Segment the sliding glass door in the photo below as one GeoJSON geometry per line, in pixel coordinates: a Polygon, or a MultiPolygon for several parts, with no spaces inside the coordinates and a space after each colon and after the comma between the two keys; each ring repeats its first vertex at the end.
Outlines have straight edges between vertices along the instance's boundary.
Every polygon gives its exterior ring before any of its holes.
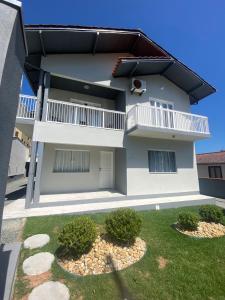
{"type": "Polygon", "coordinates": [[[173,103],[168,102],[159,100],[156,100],[150,99],[150,104],[154,109],[151,114],[152,120],[153,125],[159,127],[174,128],[174,122],[173,111],[172,111],[174,108],[173,103]]]}

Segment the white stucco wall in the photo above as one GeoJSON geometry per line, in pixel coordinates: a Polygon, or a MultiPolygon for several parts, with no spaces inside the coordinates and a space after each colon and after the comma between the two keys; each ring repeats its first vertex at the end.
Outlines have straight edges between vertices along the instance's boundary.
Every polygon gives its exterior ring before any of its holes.
{"type": "MultiPolygon", "coordinates": [[[[154,194],[188,192],[195,192],[199,190],[193,142],[173,141],[172,140],[131,137],[126,137],[123,145],[127,150],[126,154],[127,172],[127,195],[154,194]],[[148,168],[148,157],[147,150],[152,148],[157,149],[174,150],[176,152],[177,174],[150,174],[148,168]]],[[[122,89],[126,90],[126,111],[129,111],[132,106],[138,103],[149,104],[150,97],[163,100],[173,102],[175,110],[187,112],[190,112],[189,96],[183,91],[164,77],[159,75],[137,77],[146,81],[147,85],[147,92],[141,96],[130,94],[130,79],[126,78],[113,78],[112,73],[118,58],[122,56],[126,56],[129,54],[98,54],[94,55],[85,54],[49,55],[42,59],[42,68],[47,71],[60,75],[122,89]]],[[[47,144],[44,157],[44,168],[41,185],[41,191],[45,193],[54,191],[59,192],[68,192],[75,191],[77,182],[80,189],[92,190],[97,187],[98,178],[94,164],[89,175],[79,174],[70,174],[60,175],[51,173],[54,146],[48,145],[47,144]],[[75,182],[75,186],[71,189],[71,185],[75,182]]],[[[50,97],[61,100],[70,98],[70,93],[53,89],[50,93],[50,97]]],[[[97,162],[97,156],[92,160],[97,162]]],[[[107,106],[111,102],[107,99],[107,106]]],[[[93,152],[92,156],[98,155],[93,152]]],[[[89,97],[83,96],[86,100],[89,97]]],[[[95,134],[92,139],[96,139],[95,134]]],[[[119,182],[116,183],[120,186],[119,182]]]]}
{"type": "Polygon", "coordinates": [[[51,122],[45,122],[35,121],[34,131],[33,136],[33,141],[38,141],[46,143],[55,143],[77,145],[99,146],[108,147],[113,147],[120,148],[124,147],[124,131],[122,130],[107,129],[103,128],[98,128],[86,126],[81,126],[61,123],[51,122]]]}
{"type": "Polygon", "coordinates": [[[209,166],[221,166],[222,174],[223,177],[221,178],[225,179],[225,164],[199,164],[197,165],[198,173],[199,178],[209,178],[208,167],[209,166]]]}
{"type": "Polygon", "coordinates": [[[105,148],[101,148],[82,146],[76,146],[56,144],[44,144],[44,153],[42,166],[40,188],[40,194],[63,193],[67,193],[99,190],[99,178],[100,170],[99,172],[100,162],[100,150],[104,151],[114,151],[113,149],[105,148]],[[54,156],[55,149],[69,149],[86,150],[90,150],[90,172],[84,173],[53,173],[54,160],[55,154],[54,156]]]}
{"type": "Polygon", "coordinates": [[[159,194],[168,193],[191,192],[199,191],[196,162],[194,151],[194,147],[192,142],[188,142],[168,140],[152,139],[147,138],[129,137],[127,141],[127,189],[129,195],[146,194],[159,194]],[[177,171],[176,173],[167,174],[159,173],[157,174],[149,173],[148,162],[148,150],[162,150],[175,151],[177,171]]]}
{"type": "Polygon", "coordinates": [[[72,78],[79,79],[126,90],[126,96],[127,112],[135,103],[149,103],[149,98],[151,97],[163,100],[174,102],[174,109],[177,110],[188,112],[190,111],[189,96],[183,91],[164,77],[159,75],[149,76],[139,76],[138,78],[146,81],[147,85],[147,92],[141,96],[137,95],[131,95],[130,90],[130,78],[115,78],[111,75],[116,64],[118,57],[124,56],[128,56],[131,54],[123,53],[115,53],[113,54],[95,54],[97,55],[84,54],[49,55],[42,58],[42,68],[47,71],[72,78]]]}
{"type": "Polygon", "coordinates": [[[127,194],[127,174],[126,155],[126,149],[115,149],[115,187],[119,192],[123,194],[127,194]]]}

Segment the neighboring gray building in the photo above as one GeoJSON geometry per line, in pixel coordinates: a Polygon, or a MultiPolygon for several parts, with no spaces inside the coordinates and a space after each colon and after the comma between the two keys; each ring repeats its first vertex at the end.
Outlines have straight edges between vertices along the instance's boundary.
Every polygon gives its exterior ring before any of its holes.
{"type": "Polygon", "coordinates": [[[198,175],[200,179],[201,178],[221,179],[225,179],[225,151],[221,149],[221,151],[207,153],[197,154],[198,175]]]}
{"type": "Polygon", "coordinates": [[[151,40],[139,30],[49,25],[28,25],[25,29],[29,52],[25,66],[27,75],[37,98],[21,96],[17,119],[17,128],[26,131],[26,135],[32,138],[32,150],[27,195],[27,207],[39,202],[40,195],[49,194],[72,193],[113,189],[128,196],[143,195],[178,195],[199,193],[194,141],[210,137],[207,117],[191,114],[191,105],[196,104],[205,97],[215,92],[215,89],[195,73],[151,40]]]}
{"type": "Polygon", "coordinates": [[[26,170],[25,171],[26,162],[28,162],[29,158],[29,149],[22,141],[15,137],[14,137],[12,141],[12,144],[10,158],[8,171],[8,175],[9,177],[23,175],[25,176],[26,170]]]}
{"type": "Polygon", "coordinates": [[[225,198],[225,151],[221,151],[208,153],[197,154],[197,163],[200,191],[201,193],[207,195],[220,198],[225,198]]]}

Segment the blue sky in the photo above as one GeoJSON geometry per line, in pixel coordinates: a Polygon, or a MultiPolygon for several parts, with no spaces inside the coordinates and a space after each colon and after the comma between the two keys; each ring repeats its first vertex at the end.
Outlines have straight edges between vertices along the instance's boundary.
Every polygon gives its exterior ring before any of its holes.
{"type": "MultiPolygon", "coordinates": [[[[204,99],[197,105],[192,106],[192,113],[205,115],[209,117],[210,127],[212,138],[207,140],[200,141],[196,143],[196,153],[225,150],[225,63],[224,59],[225,53],[225,1],[201,0],[190,0],[186,1],[182,0],[137,0],[107,0],[88,0],[84,1],[66,0],[23,0],[23,5],[24,23],[29,24],[69,24],[88,25],[112,27],[133,28],[140,28],[152,39],[168,51],[195,71],[211,84],[216,87],[217,93],[204,99]]],[[[25,93],[29,93],[29,87],[25,81],[23,91],[25,93]]]]}

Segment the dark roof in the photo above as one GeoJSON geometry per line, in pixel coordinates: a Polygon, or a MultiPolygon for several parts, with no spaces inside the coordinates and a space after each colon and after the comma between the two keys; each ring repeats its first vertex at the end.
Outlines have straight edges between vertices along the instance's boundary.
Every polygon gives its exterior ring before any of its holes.
{"type": "Polygon", "coordinates": [[[29,55],[39,54],[41,55],[46,54],[69,53],[108,53],[115,52],[113,53],[129,52],[136,56],[146,56],[157,55],[166,57],[170,55],[165,50],[146,36],[141,30],[137,29],[112,28],[104,27],[96,27],[65,25],[25,25],[25,29],[29,51],[29,55]]]}
{"type": "Polygon", "coordinates": [[[213,152],[209,153],[197,154],[197,162],[198,164],[202,164],[225,163],[225,151],[220,151],[218,152],[213,152]]]}
{"type": "Polygon", "coordinates": [[[64,24],[26,24],[25,27],[31,29],[36,29],[34,28],[43,29],[45,28],[50,29],[50,28],[57,29],[63,29],[61,28],[70,29],[68,28],[76,29],[80,29],[89,30],[87,29],[94,30],[108,30],[125,31],[136,32],[140,32],[144,35],[146,35],[141,29],[137,28],[134,29],[130,28],[109,27],[95,26],[78,25],[64,24]]]}
{"type": "Polygon", "coordinates": [[[25,63],[25,70],[29,80],[35,93],[37,92],[41,55],[65,53],[63,54],[74,53],[131,53],[134,58],[121,58],[118,62],[113,72],[114,77],[125,76],[130,76],[131,72],[135,68],[133,75],[161,74],[166,77],[189,94],[191,103],[197,102],[210,94],[215,92],[215,89],[194,72],[180,62],[168,52],[146,36],[140,29],[114,28],[90,26],[68,25],[56,25],[52,24],[48,25],[40,24],[38,25],[25,25],[25,30],[29,54],[25,63]],[[134,67],[138,62],[138,68],[134,67]]]}
{"type": "Polygon", "coordinates": [[[118,59],[118,61],[113,71],[113,77],[120,77],[125,76],[125,77],[149,75],[154,75],[158,74],[162,75],[175,84],[187,93],[189,94],[191,104],[195,103],[209,95],[215,92],[215,88],[213,87],[198,75],[182,63],[175,58],[155,57],[147,58],[149,57],[123,57],[118,59]]]}
{"type": "Polygon", "coordinates": [[[113,28],[104,27],[65,25],[46,25],[40,24],[38,25],[25,25],[25,30],[29,56],[26,57],[25,68],[26,74],[35,94],[37,93],[39,75],[39,71],[42,55],[65,53],[63,54],[74,53],[123,53],[131,53],[135,56],[161,56],[165,57],[169,56],[166,51],[146,36],[141,30],[135,29],[113,28]]]}

